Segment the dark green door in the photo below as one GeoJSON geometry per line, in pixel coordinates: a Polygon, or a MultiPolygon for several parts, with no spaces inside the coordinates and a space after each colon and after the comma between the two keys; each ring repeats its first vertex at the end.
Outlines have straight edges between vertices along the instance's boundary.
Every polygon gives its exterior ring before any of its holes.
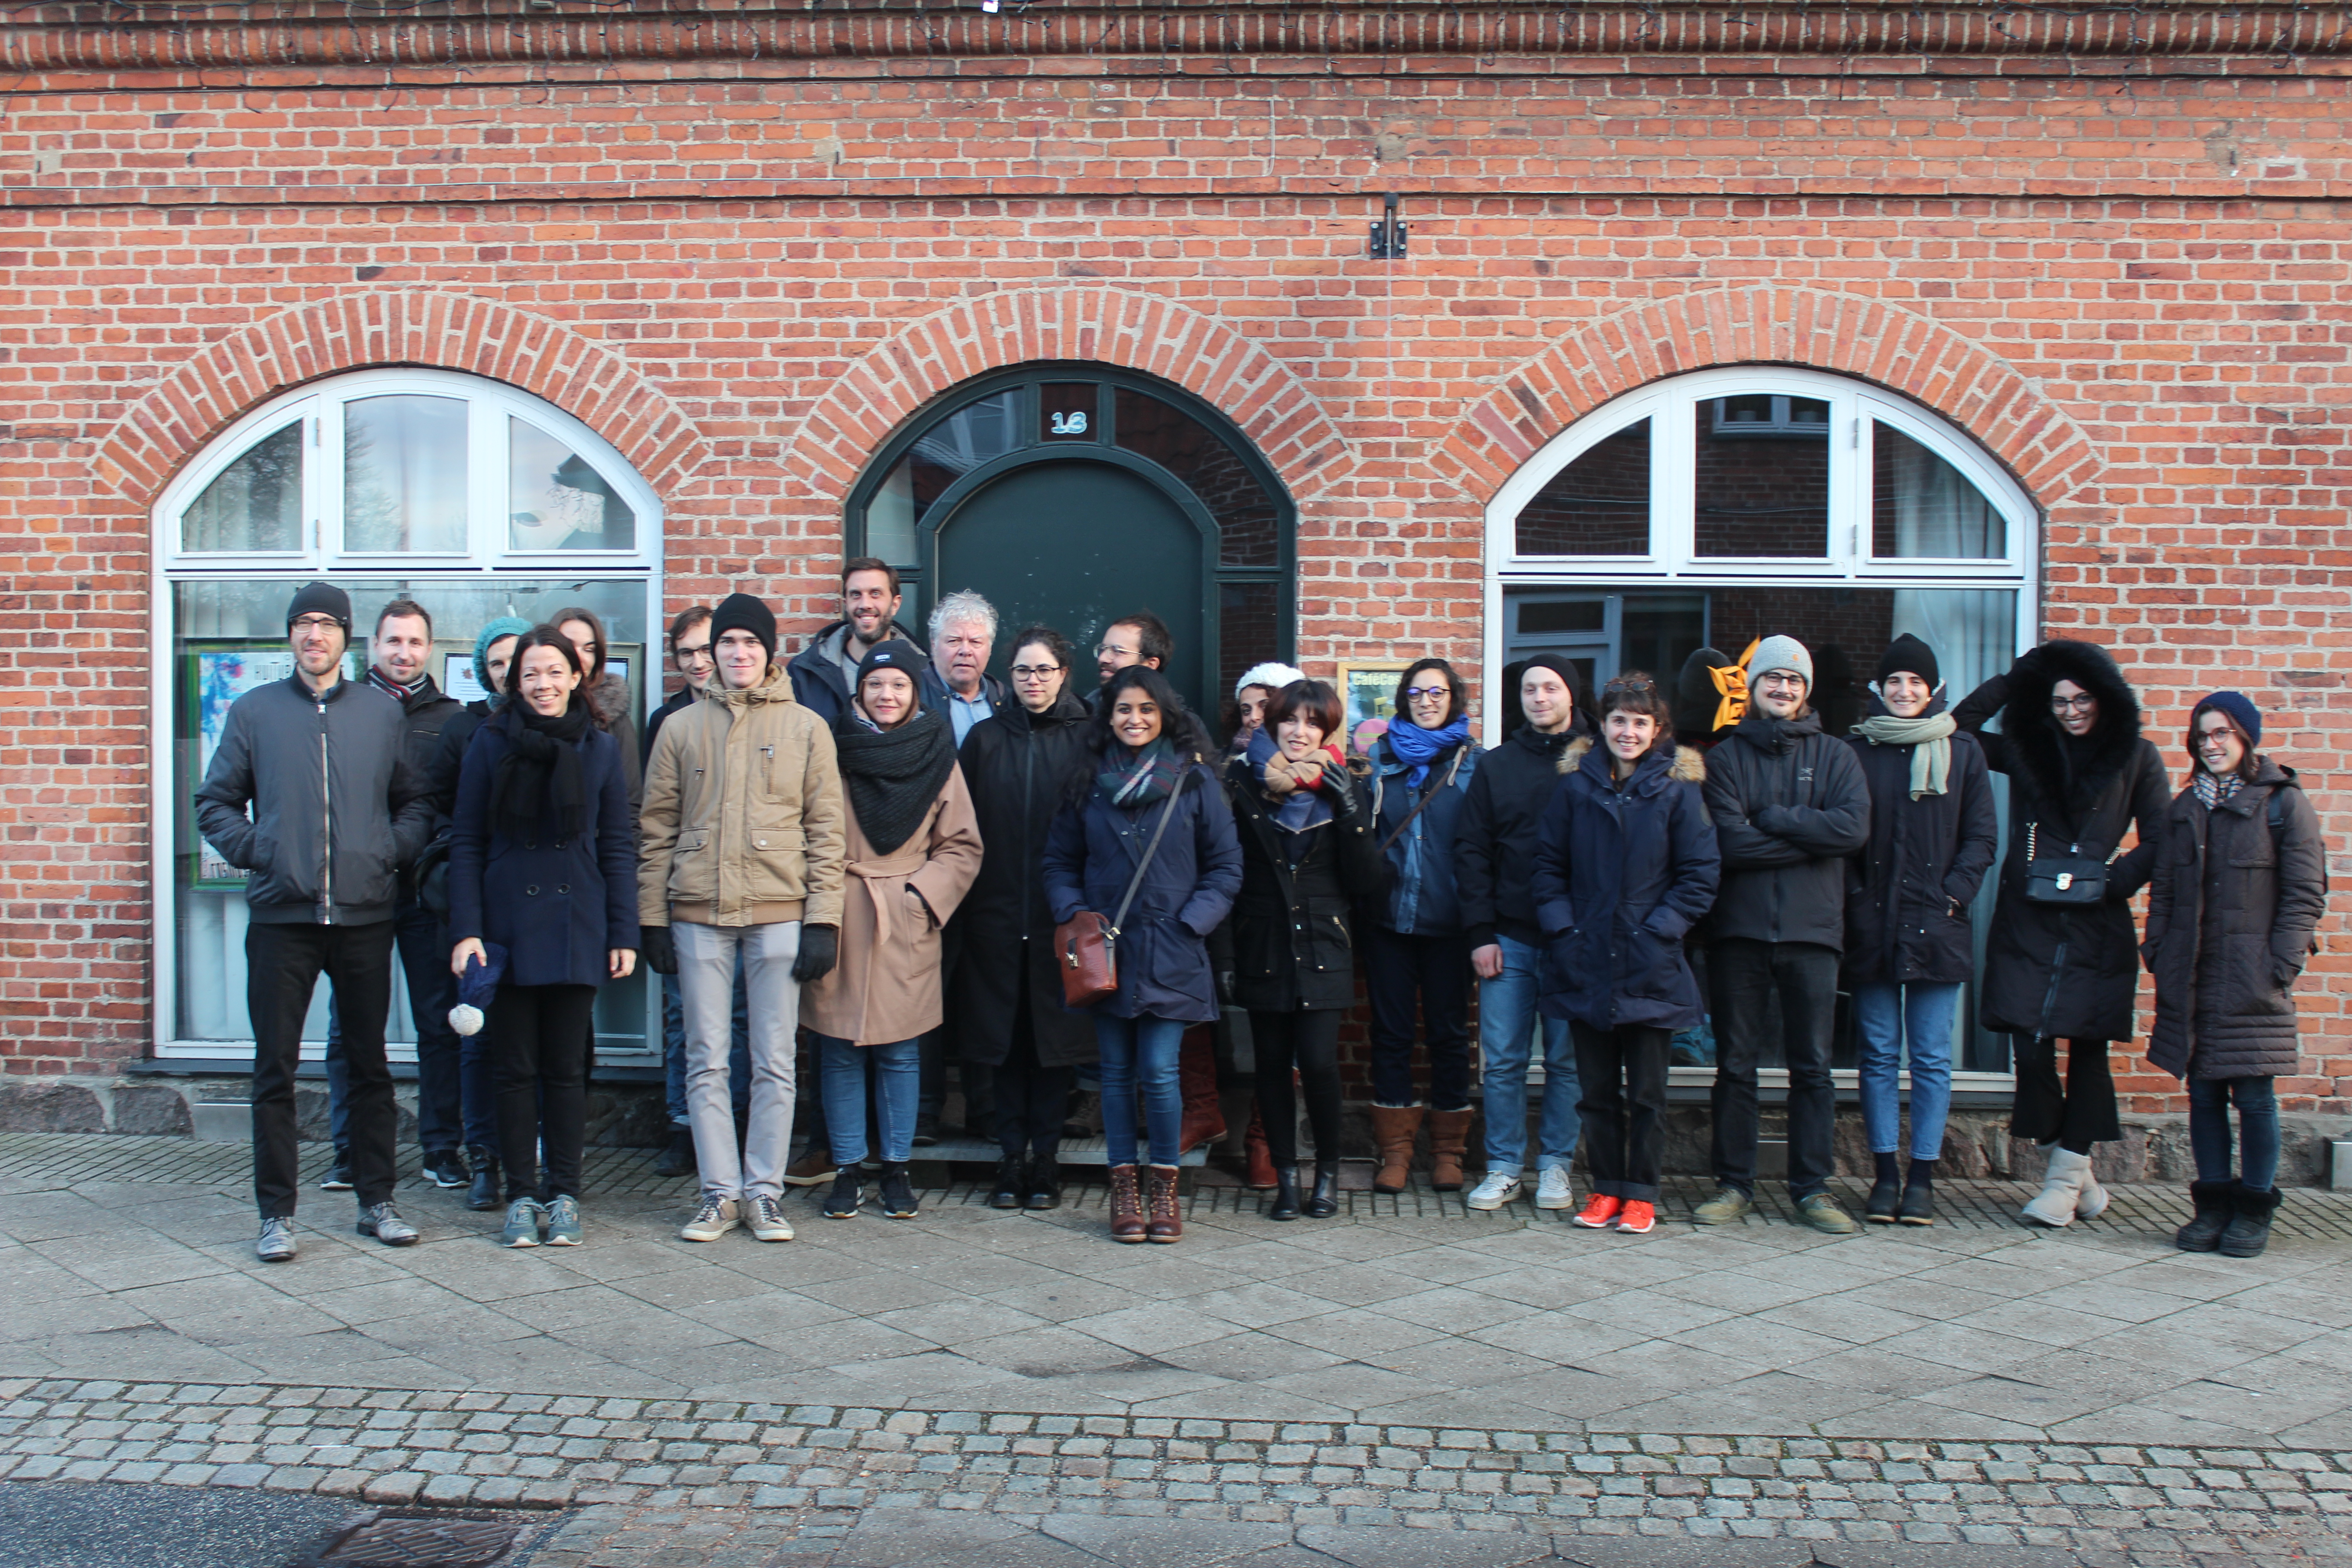
{"type": "Polygon", "coordinates": [[[1181,692],[1198,707],[1203,700],[1203,655],[1215,631],[1203,595],[1203,533],[1177,501],[1142,475],[1107,462],[1069,460],[1032,463],[986,481],[953,510],[938,530],[932,601],[947,591],[976,590],[997,608],[1002,626],[993,666],[999,676],[1009,660],[1011,633],[1038,621],[1061,630],[1079,650],[1071,687],[1082,692],[1096,685],[1092,651],[1111,617],[1142,609],[1154,611],[1169,624],[1178,647],[1169,673],[1181,692]]]}

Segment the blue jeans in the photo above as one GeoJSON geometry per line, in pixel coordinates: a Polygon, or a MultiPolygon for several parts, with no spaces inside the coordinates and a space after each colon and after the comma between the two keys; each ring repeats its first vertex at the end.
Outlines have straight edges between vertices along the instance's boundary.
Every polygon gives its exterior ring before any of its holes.
{"type": "MultiPolygon", "coordinates": [[[[686,1049],[683,1000],[677,974],[660,975],[663,997],[664,1058],[667,1112],[672,1125],[682,1129],[690,1125],[686,1095],[686,1049]]],[[[730,1096],[738,1122],[740,1126],[748,1111],[751,1074],[749,1049],[748,997],[744,968],[737,963],[730,1063],[730,1096]]]]}
{"type": "Polygon", "coordinates": [[[1900,1145],[1898,1075],[1907,1036],[1910,1081],[1911,1159],[1934,1162],[1939,1154],[1950,1102],[1952,1030],[1963,987],[1959,982],[1858,984],[1852,993],[1853,1012],[1859,1041],[1859,1088],[1866,1135],[1873,1153],[1896,1153],[1900,1145]]]}
{"type": "MultiPolygon", "coordinates": [[[[413,900],[400,907],[394,917],[394,942],[415,1027],[418,1077],[417,1127],[420,1147],[427,1155],[455,1150],[460,1142],[495,1150],[499,1147],[496,1116],[496,1087],[485,1058],[476,1076],[467,1074],[466,1052],[480,1053],[481,1033],[462,1042],[446,1019],[457,1000],[456,982],[449,967],[450,947],[444,921],[413,900]]],[[[331,1139],[340,1156],[348,1154],[347,1074],[342,1054],[340,1007],[331,992],[325,1070],[329,1091],[331,1139]]]]}
{"type": "Polygon", "coordinates": [[[2234,1100],[2238,1120],[2240,1167],[2236,1178],[2247,1189],[2264,1193],[2273,1188],[2280,1157],[2281,1137],[2273,1079],[2266,1076],[2224,1079],[2191,1078],[2188,1085],[2190,1098],[2189,1133],[2200,1182],[2226,1182],[2232,1178],[2232,1140],[2230,1110],[2234,1100]]]}
{"type": "Polygon", "coordinates": [[[1136,1103],[1140,1090],[1150,1164],[1173,1167],[1179,1163],[1182,1106],[1179,1065],[1185,1023],[1152,1016],[1127,1019],[1096,1016],[1108,1163],[1112,1166],[1137,1164],[1136,1103]]]}
{"type": "Polygon", "coordinates": [[[861,1047],[838,1038],[818,1035],[821,1094],[833,1157],[838,1166],[851,1169],[867,1158],[866,1123],[867,1063],[873,1066],[875,1119],[881,1144],[880,1163],[903,1164],[910,1159],[920,1084],[920,1045],[918,1039],[861,1047]]]}
{"type": "Polygon", "coordinates": [[[1537,1005],[1541,953],[1537,947],[1497,933],[1504,962],[1501,974],[1479,982],[1480,1046],[1485,1101],[1486,1168],[1489,1174],[1524,1175],[1528,1138],[1527,1079],[1534,1029],[1541,1024],[1546,1074],[1538,1132],[1539,1169],[1570,1169],[1580,1133],[1580,1081],[1568,1020],[1538,1016],[1537,1005]]]}

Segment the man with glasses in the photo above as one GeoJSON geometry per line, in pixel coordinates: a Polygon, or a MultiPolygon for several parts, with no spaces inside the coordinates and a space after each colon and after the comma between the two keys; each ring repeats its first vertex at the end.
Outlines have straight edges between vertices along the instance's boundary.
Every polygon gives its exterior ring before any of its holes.
{"type": "Polygon", "coordinates": [[[194,805],[201,834],[230,866],[247,871],[247,1006],[257,1050],[251,1091],[256,1197],[261,1218],[256,1255],[268,1263],[293,1259],[299,1152],[293,1088],[304,1025],[319,974],[326,973],[341,1004],[359,1232],[392,1246],[412,1245],[419,1237],[393,1206],[396,1111],[384,1047],[400,873],[423,850],[433,826],[426,781],[407,758],[401,705],[380,690],[342,679],[352,616],[348,595],[329,584],[312,583],[296,592],[287,615],[293,673],[245,692],[232,705],[194,805]]]}
{"type": "MultiPolygon", "coordinates": [[[[1095,651],[1099,686],[1107,684],[1118,670],[1136,665],[1164,671],[1173,654],[1173,636],[1161,617],[1144,609],[1108,624],[1095,651]]],[[[1096,693],[1087,694],[1090,707],[1095,700],[1096,693]]]]}
{"type": "Polygon", "coordinates": [[[1827,1235],[1853,1235],[1860,1227],[1828,1192],[1835,1101],[1831,1060],[1839,969],[1843,947],[1846,860],[1868,842],[1871,809],[1866,778],[1850,746],[1826,733],[1809,700],[1814,672],[1811,653],[1795,638],[1775,636],[1759,641],[1746,668],[1749,710],[1707,756],[1704,795],[1721,848],[1722,872],[1709,957],[1712,1018],[1719,1049],[1713,1095],[1713,1166],[1719,1190],[1693,1215],[1703,1226],[1735,1223],[1752,1210],[1759,1142],[1759,1071],[1772,1044],[1769,1027],[1776,1012],[1787,1075],[1788,1181],[1802,1223],[1827,1235]]]}

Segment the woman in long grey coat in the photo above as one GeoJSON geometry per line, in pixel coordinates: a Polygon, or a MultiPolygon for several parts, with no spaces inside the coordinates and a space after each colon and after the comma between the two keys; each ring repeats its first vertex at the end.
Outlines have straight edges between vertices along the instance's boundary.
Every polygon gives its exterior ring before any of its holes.
{"type": "Polygon", "coordinates": [[[2154,1065],[2189,1083],[2191,1139],[2198,1176],[2191,1188],[2196,1215],[2175,1238],[2181,1249],[2252,1258],[2263,1249],[2279,1197],[2274,1186],[2281,1142],[2273,1079],[2296,1073],[2301,1062],[2293,987],[2310,952],[2326,892],[2325,849],[2315,812],[2290,770],[2258,753],[2262,717],[2242,693],[2223,690],[2202,699],[2192,712],[2188,743],[2193,759],[2190,784],[2173,800],[2158,839],[2144,953],[2156,983],[2156,1021],[2147,1055],[2154,1065]],[[2235,1101],[2239,1148],[2233,1174],[2231,1106],[2235,1101]]]}

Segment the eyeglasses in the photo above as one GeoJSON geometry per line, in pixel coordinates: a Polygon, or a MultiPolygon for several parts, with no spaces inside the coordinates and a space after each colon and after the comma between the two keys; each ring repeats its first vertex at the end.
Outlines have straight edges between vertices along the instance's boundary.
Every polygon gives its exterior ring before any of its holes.
{"type": "Polygon", "coordinates": [[[2234,741],[2235,737],[2230,729],[2222,728],[2201,731],[2197,738],[2196,744],[2202,749],[2224,745],[2234,741]]]}
{"type": "Polygon", "coordinates": [[[1099,657],[1120,657],[1131,655],[1137,651],[1111,642],[1107,641],[1097,646],[1095,651],[1099,657]]]}
{"type": "Polygon", "coordinates": [[[674,653],[679,663],[699,663],[710,660],[715,657],[711,646],[708,643],[695,646],[674,645],[674,653]]]}
{"type": "Polygon", "coordinates": [[[1065,667],[1055,664],[1040,666],[1020,665],[1011,666],[1010,674],[1015,680],[1043,680],[1061,672],[1065,667]]]}
{"type": "Polygon", "coordinates": [[[1622,678],[1610,679],[1603,688],[1604,693],[1635,693],[1655,689],[1654,681],[1647,678],[1636,677],[1632,679],[1622,678]]]}
{"type": "Polygon", "coordinates": [[[2096,697],[2091,694],[2084,693],[2071,698],[2053,696],[2050,703],[2052,711],[2061,713],[2069,711],[2088,712],[2096,707],[2096,697]]]}
{"type": "Polygon", "coordinates": [[[1451,687],[1439,685],[1423,687],[1417,686],[1405,689],[1403,695],[1408,701],[1423,699],[1448,698],[1452,696],[1451,687]]]}
{"type": "Polygon", "coordinates": [[[331,616],[305,616],[292,622],[289,630],[294,631],[312,631],[331,629],[341,629],[341,623],[331,616]]]}

